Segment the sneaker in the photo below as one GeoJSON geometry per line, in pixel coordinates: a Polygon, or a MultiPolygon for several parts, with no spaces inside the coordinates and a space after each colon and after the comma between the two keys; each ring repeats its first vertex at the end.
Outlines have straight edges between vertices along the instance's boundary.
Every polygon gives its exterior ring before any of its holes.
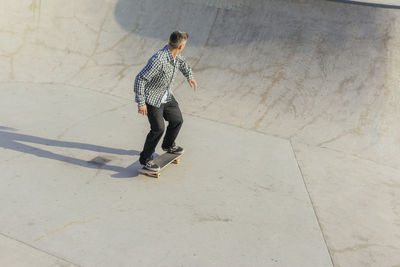
{"type": "Polygon", "coordinates": [[[139,161],[139,163],[144,166],[144,164],[145,166],[147,162],[154,159],[153,155],[150,156],[150,157],[146,159],[142,159],[140,156],[139,161]]]}
{"type": "Polygon", "coordinates": [[[178,146],[172,146],[174,147],[167,148],[163,148],[163,150],[169,153],[176,154],[183,154],[184,152],[183,148],[178,146]]]}
{"type": "Polygon", "coordinates": [[[144,165],[144,169],[145,167],[146,169],[151,171],[158,172],[160,169],[160,167],[151,160],[150,160],[144,165]]]}

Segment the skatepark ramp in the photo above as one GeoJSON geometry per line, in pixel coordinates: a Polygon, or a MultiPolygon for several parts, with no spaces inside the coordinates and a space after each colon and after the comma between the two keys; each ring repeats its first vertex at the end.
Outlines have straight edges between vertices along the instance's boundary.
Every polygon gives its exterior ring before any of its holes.
{"type": "Polygon", "coordinates": [[[400,4],[399,1],[395,0],[383,0],[379,1],[373,0],[357,1],[347,0],[332,0],[330,1],[344,2],[342,3],[356,4],[368,6],[383,8],[400,8],[400,4]]]}
{"type": "MultiPolygon", "coordinates": [[[[200,90],[194,93],[182,76],[176,80],[173,91],[185,116],[245,131],[286,140],[290,145],[297,164],[331,260],[334,266],[393,266],[400,264],[400,233],[399,229],[400,211],[400,73],[400,10],[396,8],[382,8],[378,6],[395,7],[397,1],[363,1],[376,6],[353,5],[346,3],[362,1],[279,0],[88,0],[17,1],[3,0],[0,11],[0,79],[2,92],[9,92],[0,101],[3,108],[18,87],[19,100],[33,92],[37,92],[23,102],[23,107],[36,106],[39,100],[56,106],[52,89],[62,90],[56,99],[68,99],[70,95],[80,96],[87,101],[97,101],[84,92],[96,92],[99,100],[110,96],[121,101],[131,100],[131,113],[125,114],[127,118],[137,116],[133,99],[133,80],[150,56],[165,45],[171,32],[177,29],[189,32],[189,41],[183,53],[192,67],[200,90]]],[[[76,118],[72,115],[40,130],[49,132],[53,127],[74,127],[76,118]]],[[[93,132],[101,133],[114,120],[110,118],[100,125],[92,126],[93,132]]],[[[82,101],[80,107],[83,115],[94,111],[82,101]]],[[[238,141],[222,149],[233,152],[238,141]]],[[[113,105],[98,102],[112,111],[113,105]]],[[[41,119],[36,118],[27,124],[32,126],[41,119]]],[[[61,139],[67,129],[54,136],[61,139]]],[[[11,123],[2,127],[18,128],[11,123]]],[[[141,140],[134,144],[140,149],[141,140]]],[[[87,221],[65,225],[74,226],[87,221]]],[[[253,156],[262,159],[262,153],[253,156]]],[[[30,115],[22,110],[18,114],[30,115]]]]}

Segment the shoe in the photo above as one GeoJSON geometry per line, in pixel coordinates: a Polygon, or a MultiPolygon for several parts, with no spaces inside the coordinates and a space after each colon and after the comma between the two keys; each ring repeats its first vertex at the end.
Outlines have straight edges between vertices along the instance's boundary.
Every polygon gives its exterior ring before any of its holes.
{"type": "Polygon", "coordinates": [[[184,151],[182,147],[176,146],[172,146],[174,147],[167,148],[163,148],[163,150],[169,153],[176,154],[178,154],[179,155],[184,153],[184,151]]]}
{"type": "Polygon", "coordinates": [[[146,169],[151,171],[158,172],[160,169],[160,167],[156,164],[152,161],[154,160],[149,160],[149,162],[148,160],[144,166],[145,169],[146,167],[146,169]]]}
{"type": "Polygon", "coordinates": [[[144,166],[144,164],[145,166],[147,162],[154,159],[153,155],[150,156],[150,157],[146,159],[142,159],[140,156],[139,161],[139,163],[144,166]]]}

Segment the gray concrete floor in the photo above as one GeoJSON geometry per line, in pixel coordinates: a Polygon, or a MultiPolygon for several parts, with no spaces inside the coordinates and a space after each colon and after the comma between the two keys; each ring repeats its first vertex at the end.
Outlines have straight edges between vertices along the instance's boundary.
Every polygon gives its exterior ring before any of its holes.
{"type": "Polygon", "coordinates": [[[63,0],[35,1],[5,1],[0,13],[0,266],[358,266],[398,266],[400,262],[400,168],[400,136],[399,79],[400,10],[376,8],[328,1],[158,0],[145,1],[125,0],[72,2],[63,0]],[[170,33],[177,28],[191,33],[184,54],[193,68],[200,88],[195,94],[181,76],[175,82],[174,93],[180,104],[185,122],[178,140],[186,151],[181,164],[168,167],[159,180],[139,175],[137,162],[148,128],[147,118],[138,115],[133,98],[133,80],[150,56],[164,45],[170,33]],[[106,164],[89,163],[97,157],[108,159],[106,164]]]}
{"type": "Polygon", "coordinates": [[[90,91],[53,85],[24,88],[2,87],[2,99],[7,98],[12,103],[2,121],[17,128],[1,130],[1,167],[3,171],[2,188],[2,215],[1,228],[6,234],[40,249],[83,266],[245,266],[249,264],[256,266],[280,264],[285,266],[302,265],[332,266],[328,252],[290,144],[287,140],[187,115],[179,141],[187,150],[180,164],[166,169],[159,180],[138,174],[138,157],[147,129],[147,119],[135,113],[136,105],[127,100],[90,91]],[[56,101],[52,106],[46,98],[38,98],[34,106],[24,108],[22,94],[41,95],[45,89],[56,101]],[[111,161],[102,166],[87,162],[98,156],[111,161]],[[68,122],[69,128],[51,127],[61,121],[68,122]],[[65,91],[77,91],[76,95],[65,96],[65,91]],[[29,112],[30,116],[17,114],[22,110],[29,112]]]}

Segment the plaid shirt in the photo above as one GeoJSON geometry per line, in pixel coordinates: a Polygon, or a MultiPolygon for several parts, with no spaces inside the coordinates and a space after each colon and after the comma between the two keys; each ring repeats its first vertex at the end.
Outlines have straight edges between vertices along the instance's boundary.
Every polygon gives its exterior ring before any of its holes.
{"type": "Polygon", "coordinates": [[[166,92],[168,92],[167,102],[171,101],[172,92],[171,87],[178,69],[182,72],[185,77],[189,80],[193,79],[193,74],[191,69],[182,55],[178,54],[174,60],[170,52],[168,45],[167,45],[151,57],[147,64],[136,77],[134,85],[135,99],[139,106],[142,106],[146,103],[160,108],[162,99],[166,92]]]}

